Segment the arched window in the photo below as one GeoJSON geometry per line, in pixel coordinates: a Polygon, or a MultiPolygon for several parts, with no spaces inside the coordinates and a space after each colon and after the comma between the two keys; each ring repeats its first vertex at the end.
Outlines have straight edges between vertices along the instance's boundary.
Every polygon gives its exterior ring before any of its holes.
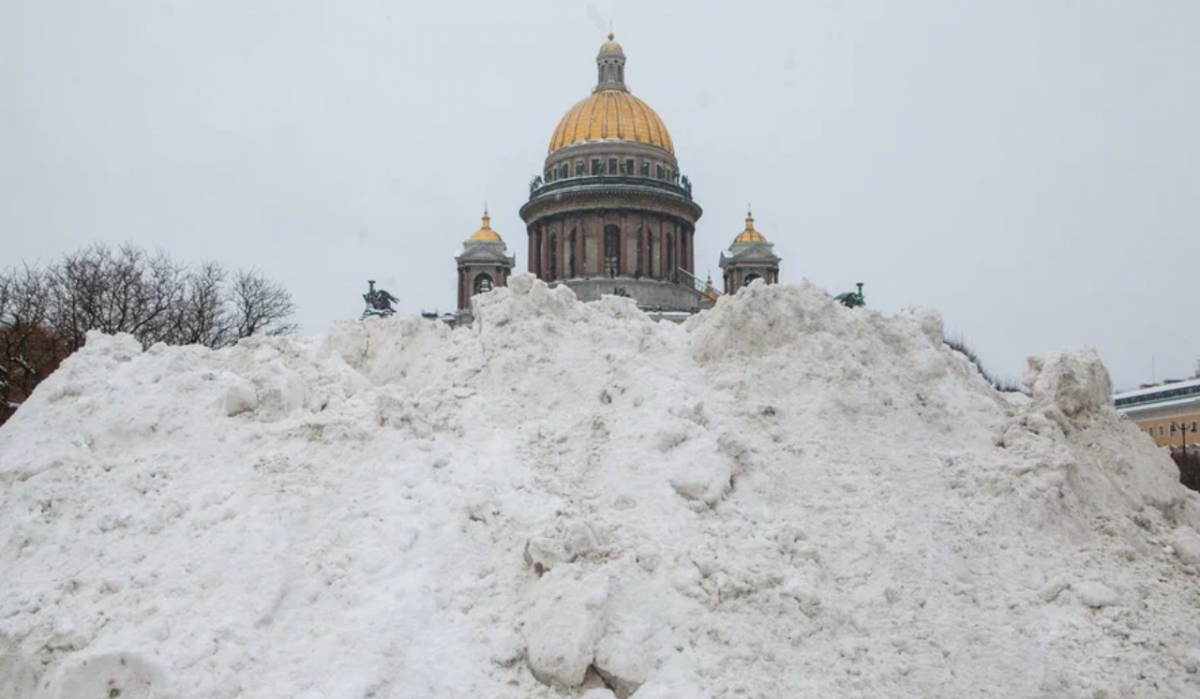
{"type": "Polygon", "coordinates": [[[620,234],[618,226],[610,224],[604,227],[604,274],[609,277],[616,277],[620,271],[620,234]]]}
{"type": "Polygon", "coordinates": [[[667,234],[666,244],[667,248],[665,262],[666,271],[665,269],[664,279],[674,281],[676,276],[675,265],[675,243],[673,234],[667,234]]]}
{"type": "Polygon", "coordinates": [[[656,275],[655,268],[655,261],[656,241],[654,236],[647,230],[647,251],[648,255],[647,264],[647,274],[653,278],[661,278],[656,275]]]}
{"type": "Polygon", "coordinates": [[[549,239],[549,280],[555,280],[558,276],[558,264],[557,233],[551,232],[549,239]]]}
{"type": "Polygon", "coordinates": [[[475,277],[474,284],[474,294],[490,292],[494,287],[494,282],[490,274],[486,273],[480,273],[475,277]]]}
{"type": "Polygon", "coordinates": [[[637,241],[635,276],[640,278],[644,272],[643,258],[644,240],[645,233],[644,228],[639,228],[637,239],[637,241]]]}
{"type": "Polygon", "coordinates": [[[568,254],[568,269],[569,271],[568,278],[577,278],[576,269],[577,239],[577,232],[573,229],[569,235],[567,254],[568,254]]]}
{"type": "Polygon", "coordinates": [[[750,273],[744,278],[743,282],[743,286],[747,286],[753,281],[761,277],[756,273],[750,273]]]}

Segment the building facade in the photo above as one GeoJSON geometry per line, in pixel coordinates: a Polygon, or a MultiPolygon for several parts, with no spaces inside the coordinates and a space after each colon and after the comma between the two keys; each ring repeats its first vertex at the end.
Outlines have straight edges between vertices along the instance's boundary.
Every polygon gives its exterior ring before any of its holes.
{"type": "Polygon", "coordinates": [[[1119,393],[1114,396],[1115,408],[1135,422],[1139,428],[1148,433],[1158,445],[1178,448],[1185,444],[1189,449],[1200,444],[1200,378],[1175,382],[1119,393]]]}

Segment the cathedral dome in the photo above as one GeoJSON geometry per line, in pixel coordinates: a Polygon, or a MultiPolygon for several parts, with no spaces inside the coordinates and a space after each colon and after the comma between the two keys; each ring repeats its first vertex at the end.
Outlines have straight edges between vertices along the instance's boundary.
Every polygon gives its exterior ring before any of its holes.
{"type": "Polygon", "coordinates": [[[745,228],[734,240],[734,245],[748,243],[760,243],[767,242],[764,236],[754,228],[754,219],[751,213],[748,212],[746,220],[745,228]]]}
{"type": "Polygon", "coordinates": [[[490,228],[490,217],[486,209],[482,217],[481,228],[468,238],[468,242],[503,242],[501,236],[495,231],[490,228]]]}
{"type": "Polygon", "coordinates": [[[550,153],[574,144],[607,140],[620,140],[645,144],[661,148],[674,156],[673,143],[664,123],[651,107],[630,93],[624,82],[625,57],[621,47],[610,34],[607,42],[601,46],[597,59],[599,79],[593,94],[572,107],[560,121],[552,136],[549,147],[550,153]]]}

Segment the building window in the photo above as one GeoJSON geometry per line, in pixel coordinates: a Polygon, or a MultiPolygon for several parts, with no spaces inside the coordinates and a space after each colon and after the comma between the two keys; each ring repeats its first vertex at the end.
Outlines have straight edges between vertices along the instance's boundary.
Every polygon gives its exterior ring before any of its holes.
{"type": "Polygon", "coordinates": [[[592,159],[591,164],[591,175],[598,175],[603,174],[603,165],[601,159],[592,159]]]}
{"type": "Polygon", "coordinates": [[[615,225],[610,224],[604,227],[604,274],[611,278],[615,277],[619,274],[620,268],[620,235],[619,228],[615,225]]]}
{"type": "Polygon", "coordinates": [[[1161,437],[1165,435],[1165,428],[1162,424],[1158,426],[1159,437],[1161,437]]]}
{"type": "Polygon", "coordinates": [[[569,235],[567,252],[568,258],[567,264],[569,272],[567,277],[572,278],[577,278],[576,269],[577,237],[576,230],[572,230],[569,235]]]}
{"type": "Polygon", "coordinates": [[[618,162],[616,158],[610,158],[608,162],[608,170],[609,174],[617,174],[618,170],[618,162]]]}
{"type": "Polygon", "coordinates": [[[487,273],[481,273],[474,279],[474,294],[484,293],[492,291],[494,287],[494,282],[491,276],[487,273]]]}
{"type": "Polygon", "coordinates": [[[585,164],[583,160],[577,160],[575,168],[575,176],[580,176],[584,175],[585,171],[585,164]]]}
{"type": "Polygon", "coordinates": [[[675,281],[676,272],[675,271],[675,243],[673,234],[667,234],[666,243],[666,254],[664,264],[666,268],[664,273],[663,278],[670,281],[675,281]]]}
{"type": "Polygon", "coordinates": [[[664,169],[662,165],[656,165],[656,178],[660,180],[665,179],[664,174],[664,169]]]}
{"type": "Polygon", "coordinates": [[[641,175],[645,177],[649,177],[650,173],[650,162],[643,160],[641,164],[641,175]]]}
{"type": "Polygon", "coordinates": [[[551,171],[547,169],[544,173],[544,182],[549,183],[551,180],[551,171]]]}
{"type": "Polygon", "coordinates": [[[625,162],[625,174],[629,175],[633,175],[635,172],[635,165],[633,159],[627,159],[625,162]]]}
{"type": "Polygon", "coordinates": [[[639,278],[642,276],[644,268],[643,263],[644,238],[645,234],[644,228],[639,228],[637,239],[635,276],[639,278]]]}

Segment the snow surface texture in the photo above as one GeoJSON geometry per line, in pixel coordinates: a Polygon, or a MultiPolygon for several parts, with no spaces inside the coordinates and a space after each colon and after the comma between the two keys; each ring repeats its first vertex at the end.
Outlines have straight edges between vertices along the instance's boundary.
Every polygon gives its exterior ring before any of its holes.
{"type": "Polygon", "coordinates": [[[608,698],[957,697],[1127,698],[1200,695],[1200,501],[1180,486],[1170,459],[1109,407],[1110,381],[1095,352],[1074,349],[1030,361],[1031,398],[994,393],[963,357],[944,346],[938,315],[916,309],[894,317],[844,308],[814,286],[751,286],[681,326],[652,323],[625,298],[583,304],[524,275],[476,301],[476,326],[452,331],[440,323],[401,317],[340,324],[325,336],[251,339],[225,350],[155,346],[144,352],[131,337],[96,335],[39,388],[0,435],[0,696],[21,699],[564,697],[608,698]]]}

